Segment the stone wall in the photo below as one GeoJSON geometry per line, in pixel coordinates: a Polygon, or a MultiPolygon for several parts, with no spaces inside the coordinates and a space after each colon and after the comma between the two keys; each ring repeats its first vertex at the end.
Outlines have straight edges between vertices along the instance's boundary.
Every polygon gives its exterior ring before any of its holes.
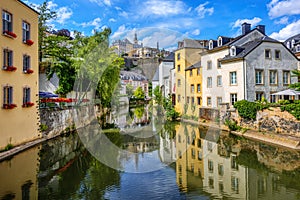
{"type": "Polygon", "coordinates": [[[199,111],[199,117],[203,119],[212,120],[210,121],[215,121],[220,119],[220,111],[219,109],[207,108],[200,108],[199,111]]]}
{"type": "Polygon", "coordinates": [[[263,110],[264,111],[258,111],[257,115],[256,120],[246,120],[240,117],[238,114],[237,110],[233,110],[229,111],[230,113],[230,119],[233,120],[237,121],[240,126],[245,127],[251,129],[255,129],[259,131],[267,131],[276,133],[280,133],[287,136],[291,136],[300,137],[300,121],[298,120],[292,115],[286,111],[281,112],[280,108],[276,107],[271,107],[271,108],[263,110]]]}
{"type": "Polygon", "coordinates": [[[51,138],[61,134],[62,133],[71,131],[85,126],[89,124],[92,120],[96,118],[95,111],[95,107],[93,106],[80,106],[82,107],[61,109],[45,108],[41,108],[40,111],[40,118],[41,122],[40,123],[46,127],[44,131],[41,133],[43,133],[43,137],[51,138]]]}

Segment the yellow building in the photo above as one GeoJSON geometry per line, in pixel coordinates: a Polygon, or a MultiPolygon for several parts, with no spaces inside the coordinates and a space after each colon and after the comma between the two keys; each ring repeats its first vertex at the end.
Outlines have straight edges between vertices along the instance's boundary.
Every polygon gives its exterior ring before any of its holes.
{"type": "Polygon", "coordinates": [[[0,149],[2,149],[8,144],[17,145],[40,137],[39,128],[38,99],[38,17],[38,13],[28,6],[19,0],[1,0],[0,7],[2,15],[2,30],[0,36],[0,44],[1,48],[0,53],[1,58],[0,83],[1,86],[0,91],[1,104],[0,113],[0,149]]]}
{"type": "MultiPolygon", "coordinates": [[[[195,76],[192,80],[188,74],[187,76],[186,69],[189,67],[197,63],[201,60],[201,55],[199,54],[207,50],[205,48],[207,45],[207,41],[201,40],[194,40],[186,39],[178,43],[178,48],[175,52],[175,70],[176,92],[176,100],[175,109],[182,114],[188,114],[183,111],[185,111],[184,107],[187,102],[187,91],[190,91],[190,87],[193,81],[194,82],[199,83],[199,81],[195,81],[194,79],[200,79],[201,82],[201,76],[195,76]]],[[[194,73],[195,69],[191,71],[194,73]]],[[[197,75],[197,72],[195,72],[195,75],[197,75]]],[[[196,102],[194,98],[195,104],[196,102]]],[[[190,93],[189,96],[191,95],[190,93]]]]}
{"type": "Polygon", "coordinates": [[[186,76],[185,74],[186,80],[186,102],[184,106],[186,113],[184,113],[190,116],[198,116],[198,111],[202,104],[202,88],[201,90],[202,84],[202,72],[201,63],[200,61],[192,65],[185,70],[186,72],[186,76]]]}

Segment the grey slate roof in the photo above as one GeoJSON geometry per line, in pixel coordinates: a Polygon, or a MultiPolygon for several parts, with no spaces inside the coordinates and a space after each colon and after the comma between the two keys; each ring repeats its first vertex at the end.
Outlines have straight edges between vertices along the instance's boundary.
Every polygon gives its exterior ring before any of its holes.
{"type": "Polygon", "coordinates": [[[171,52],[167,57],[163,59],[163,62],[174,62],[175,58],[175,53],[173,52],[171,52]]]}
{"type": "Polygon", "coordinates": [[[253,40],[241,46],[236,46],[236,56],[234,56],[226,55],[221,61],[234,59],[239,58],[244,58],[246,56],[259,45],[263,42],[271,42],[280,43],[280,42],[267,36],[265,36],[259,39],[253,40]]]}
{"type": "Polygon", "coordinates": [[[185,69],[185,71],[191,70],[194,69],[202,67],[201,66],[201,61],[198,62],[192,65],[185,69]]]}
{"type": "Polygon", "coordinates": [[[140,81],[144,81],[148,79],[144,76],[140,74],[134,72],[128,71],[122,71],[121,70],[120,75],[121,80],[129,80],[140,81]]]}

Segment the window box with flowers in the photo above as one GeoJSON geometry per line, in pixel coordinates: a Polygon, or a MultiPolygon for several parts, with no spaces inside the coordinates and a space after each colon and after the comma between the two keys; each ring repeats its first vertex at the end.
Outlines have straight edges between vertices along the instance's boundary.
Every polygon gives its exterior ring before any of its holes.
{"type": "Polygon", "coordinates": [[[23,108],[30,107],[34,106],[34,103],[30,102],[27,102],[22,105],[23,108]]]}
{"type": "Polygon", "coordinates": [[[5,35],[9,37],[15,38],[18,36],[16,34],[10,31],[6,30],[2,33],[5,35]]]}
{"type": "Polygon", "coordinates": [[[24,44],[26,44],[30,46],[34,44],[34,41],[33,41],[29,39],[28,39],[24,41],[24,44]]]}
{"type": "Polygon", "coordinates": [[[4,66],[3,69],[5,71],[12,71],[12,72],[17,70],[17,68],[13,66],[4,66]]]}
{"type": "Polygon", "coordinates": [[[26,74],[32,74],[34,71],[32,69],[28,69],[23,72],[26,74]]]}
{"type": "Polygon", "coordinates": [[[3,109],[13,109],[18,106],[15,104],[3,104],[3,109]]]}

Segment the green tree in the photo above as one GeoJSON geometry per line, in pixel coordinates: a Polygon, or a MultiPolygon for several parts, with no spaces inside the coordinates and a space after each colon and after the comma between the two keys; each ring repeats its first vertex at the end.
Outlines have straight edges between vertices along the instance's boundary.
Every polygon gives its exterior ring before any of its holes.
{"type": "Polygon", "coordinates": [[[127,84],[126,87],[126,95],[127,93],[128,97],[131,97],[133,95],[134,91],[133,92],[134,89],[132,85],[131,84],[127,84]]]}
{"type": "Polygon", "coordinates": [[[162,105],[163,101],[163,98],[162,93],[159,86],[156,86],[153,92],[154,96],[154,99],[157,104],[162,105]]]}
{"type": "MultiPolygon", "coordinates": [[[[299,82],[290,85],[289,87],[292,88],[296,89],[296,90],[300,91],[300,82],[298,81],[299,82]]],[[[300,80],[300,70],[296,70],[292,71],[293,75],[294,76],[298,77],[298,80],[300,80]]]]}
{"type": "Polygon", "coordinates": [[[134,96],[139,99],[144,99],[145,98],[145,94],[142,88],[139,86],[134,92],[134,96]]]}

